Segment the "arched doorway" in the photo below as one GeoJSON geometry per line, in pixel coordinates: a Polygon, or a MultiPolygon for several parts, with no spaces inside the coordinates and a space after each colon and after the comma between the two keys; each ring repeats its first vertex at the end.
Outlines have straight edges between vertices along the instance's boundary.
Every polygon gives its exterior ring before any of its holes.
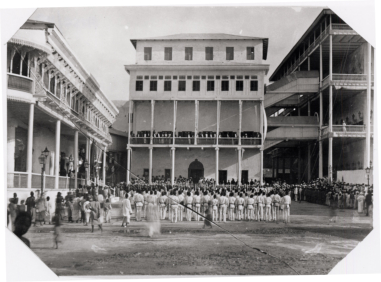
{"type": "Polygon", "coordinates": [[[204,177],[204,169],[203,164],[196,159],[189,165],[188,172],[188,178],[190,178],[191,177],[194,183],[198,183],[200,179],[200,178],[204,177]]]}

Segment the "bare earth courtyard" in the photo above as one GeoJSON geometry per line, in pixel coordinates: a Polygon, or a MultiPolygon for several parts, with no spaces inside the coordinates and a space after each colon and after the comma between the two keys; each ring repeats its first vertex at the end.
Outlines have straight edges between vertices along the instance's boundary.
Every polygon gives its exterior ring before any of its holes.
{"type": "MultiPolygon", "coordinates": [[[[105,275],[253,275],[296,274],[291,268],[281,261],[250,248],[216,226],[211,229],[202,229],[203,222],[183,222],[172,224],[167,220],[162,222],[161,235],[157,235],[152,238],[148,237],[145,222],[136,222],[132,220],[128,233],[124,233],[119,221],[104,225],[104,230],[102,234],[98,230],[91,234],[89,226],[85,227],[81,224],[64,224],[62,242],[58,249],[53,249],[53,226],[32,227],[26,236],[31,242],[31,247],[40,259],[44,262],[59,276],[105,275]]],[[[372,229],[371,219],[352,210],[341,210],[337,212],[338,218],[337,223],[330,223],[330,209],[324,206],[303,202],[292,204],[291,215],[291,224],[260,222],[236,222],[218,223],[224,228],[251,247],[260,249],[285,261],[300,274],[326,274],[367,236],[372,229]]]]}

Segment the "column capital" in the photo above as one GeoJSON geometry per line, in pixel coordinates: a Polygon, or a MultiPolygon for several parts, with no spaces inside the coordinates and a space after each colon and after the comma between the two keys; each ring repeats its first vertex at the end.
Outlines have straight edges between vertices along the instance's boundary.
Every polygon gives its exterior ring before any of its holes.
{"type": "Polygon", "coordinates": [[[171,150],[174,151],[177,149],[175,147],[171,147],[171,150]]]}
{"type": "Polygon", "coordinates": [[[220,151],[218,150],[221,148],[217,147],[215,149],[216,151],[220,151]]]}

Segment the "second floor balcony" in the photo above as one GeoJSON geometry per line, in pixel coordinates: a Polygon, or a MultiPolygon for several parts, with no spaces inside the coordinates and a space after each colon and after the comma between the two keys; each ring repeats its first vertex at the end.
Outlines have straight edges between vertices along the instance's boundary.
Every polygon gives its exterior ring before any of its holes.
{"type": "MultiPolygon", "coordinates": [[[[366,136],[366,125],[333,125],[332,128],[332,137],[356,137],[365,138],[366,136]]],[[[324,126],[323,128],[322,126],[322,138],[327,138],[330,136],[329,132],[329,128],[328,126],[324,126]]],[[[373,124],[372,126],[371,124],[370,129],[371,136],[373,136],[373,124]]]]}
{"type": "Polygon", "coordinates": [[[34,81],[30,77],[24,76],[19,75],[11,73],[9,73],[7,74],[8,82],[8,89],[18,90],[20,91],[30,93],[28,94],[33,94],[34,86],[34,81]]]}

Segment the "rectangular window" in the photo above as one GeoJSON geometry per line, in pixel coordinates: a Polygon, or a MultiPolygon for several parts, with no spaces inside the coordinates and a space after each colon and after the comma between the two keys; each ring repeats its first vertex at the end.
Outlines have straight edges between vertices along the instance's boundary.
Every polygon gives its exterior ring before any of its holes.
{"type": "Polygon", "coordinates": [[[216,79],[219,80],[220,78],[220,76],[216,76],[216,79]]]}
{"type": "Polygon", "coordinates": [[[250,91],[258,91],[258,81],[251,80],[250,83],[250,91]]]}
{"type": "Polygon", "coordinates": [[[236,83],[236,91],[243,91],[243,85],[244,85],[242,80],[237,80],[236,83]]]}
{"type": "Polygon", "coordinates": [[[140,81],[136,81],[136,86],[135,90],[138,91],[143,91],[143,81],[139,80],[140,81]]]}
{"type": "Polygon", "coordinates": [[[179,77],[180,80],[185,80],[185,76],[182,75],[180,76],[179,77]]]}
{"type": "Polygon", "coordinates": [[[193,60],[193,48],[191,47],[185,47],[185,60],[193,60]]]}
{"type": "Polygon", "coordinates": [[[179,81],[178,86],[178,91],[186,91],[186,81],[179,81]]]}
{"type": "Polygon", "coordinates": [[[208,79],[214,79],[214,76],[208,76],[208,79]]]}
{"type": "Polygon", "coordinates": [[[150,83],[150,91],[157,91],[157,81],[155,80],[156,81],[151,80],[150,83]]]}
{"type": "Polygon", "coordinates": [[[170,80],[171,78],[171,76],[165,76],[166,81],[167,80],[170,80]]]}
{"type": "Polygon", "coordinates": [[[213,60],[213,47],[205,47],[205,59],[208,60],[213,60]]]}
{"type": "Polygon", "coordinates": [[[157,76],[151,76],[152,81],[153,80],[157,80],[157,76]]]}
{"type": "Polygon", "coordinates": [[[192,90],[195,91],[200,91],[200,81],[193,81],[192,87],[193,85],[192,90]]]}
{"type": "Polygon", "coordinates": [[[237,78],[238,80],[242,80],[243,78],[243,76],[242,75],[238,75],[237,78]]]}
{"type": "Polygon", "coordinates": [[[147,80],[149,79],[149,76],[144,76],[144,79],[147,80]]]}
{"type": "Polygon", "coordinates": [[[224,76],[226,75],[222,76],[222,79],[226,79],[224,80],[229,79],[229,76],[224,76]]]}
{"type": "Polygon", "coordinates": [[[173,80],[177,80],[177,76],[173,76],[173,80]]]}
{"type": "Polygon", "coordinates": [[[226,47],[226,60],[234,60],[234,47],[226,47]]]}
{"type": "Polygon", "coordinates": [[[171,81],[164,81],[164,91],[171,91],[171,81]]]}
{"type": "Polygon", "coordinates": [[[250,79],[250,76],[245,76],[245,79],[250,79]]]}
{"type": "Polygon", "coordinates": [[[230,76],[230,79],[234,80],[235,78],[235,76],[230,76]]]}
{"type": "Polygon", "coordinates": [[[164,50],[164,54],[165,52],[164,56],[164,60],[172,60],[172,47],[165,47],[164,50]]]}
{"type": "Polygon", "coordinates": [[[152,60],[152,47],[144,47],[144,60],[152,60]]]}
{"type": "Polygon", "coordinates": [[[187,79],[190,80],[192,79],[192,76],[187,76],[187,79]]]}
{"type": "Polygon", "coordinates": [[[193,79],[198,80],[200,79],[200,76],[193,76],[193,79]]]}
{"type": "Polygon", "coordinates": [[[202,76],[202,79],[206,79],[206,76],[202,76]]]}
{"type": "Polygon", "coordinates": [[[252,75],[251,78],[252,79],[257,79],[257,76],[256,75],[252,75]]]}
{"type": "Polygon", "coordinates": [[[207,91],[214,91],[214,81],[212,81],[208,80],[207,83],[207,91]]]}
{"type": "Polygon", "coordinates": [[[254,47],[247,47],[247,60],[254,60],[254,47]]]}
{"type": "Polygon", "coordinates": [[[221,91],[229,91],[229,81],[227,80],[223,80],[221,83],[221,91]]]}
{"type": "Polygon", "coordinates": [[[142,80],[144,78],[142,77],[144,76],[138,75],[136,79],[138,80],[142,80]]]}
{"type": "Polygon", "coordinates": [[[159,76],[159,80],[162,80],[163,78],[163,76],[159,76]]]}

